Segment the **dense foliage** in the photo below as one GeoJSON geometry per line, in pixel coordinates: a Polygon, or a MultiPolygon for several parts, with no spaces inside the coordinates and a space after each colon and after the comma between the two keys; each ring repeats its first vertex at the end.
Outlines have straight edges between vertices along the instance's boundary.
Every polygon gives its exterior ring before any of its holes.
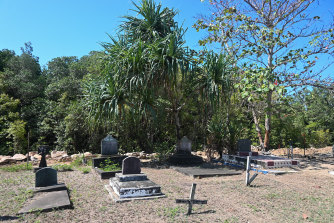
{"type": "MultiPolygon", "coordinates": [[[[294,146],[305,147],[313,146],[318,147],[334,144],[334,93],[329,86],[334,87],[333,82],[318,88],[304,88],[295,93],[283,94],[283,72],[278,80],[273,77],[275,72],[270,73],[258,66],[250,65],[240,66],[236,51],[232,54],[230,49],[219,53],[189,49],[185,45],[184,37],[185,29],[174,20],[178,12],[173,9],[165,8],[151,0],[142,0],[138,5],[134,4],[135,16],[126,16],[120,25],[118,34],[110,37],[110,42],[102,43],[104,50],[100,52],[95,51],[79,59],[75,57],[59,57],[53,59],[42,69],[30,43],[26,43],[20,55],[16,55],[14,51],[4,49],[0,51],[0,154],[26,153],[28,149],[35,150],[38,145],[47,144],[58,150],[65,150],[70,153],[88,151],[96,153],[100,152],[100,140],[108,133],[118,138],[121,151],[139,151],[167,153],[173,151],[176,143],[182,136],[187,135],[193,142],[193,150],[207,148],[234,153],[237,140],[241,138],[251,138],[254,145],[261,145],[260,129],[267,129],[268,109],[268,99],[265,95],[270,92],[270,148],[286,147],[292,142],[294,146]]],[[[266,39],[262,38],[254,47],[267,46],[266,39]]],[[[234,17],[233,11],[223,11],[231,17],[221,17],[228,20],[234,17]]],[[[275,34],[262,27],[263,36],[275,34]]],[[[238,29],[248,33],[245,27],[240,25],[238,29]]],[[[201,21],[198,28],[208,28],[201,21]]],[[[247,23],[250,17],[239,17],[247,23]]],[[[293,58],[287,57],[286,62],[293,63],[293,58]]],[[[243,56],[252,51],[242,51],[243,56]]],[[[210,28],[220,30],[220,26],[210,28]]]]}

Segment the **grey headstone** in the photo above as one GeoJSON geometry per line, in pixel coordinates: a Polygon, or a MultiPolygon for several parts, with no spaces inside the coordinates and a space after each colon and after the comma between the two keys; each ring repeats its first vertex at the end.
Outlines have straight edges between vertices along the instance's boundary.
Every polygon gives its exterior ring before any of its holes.
{"type": "Polygon", "coordinates": [[[118,153],[118,144],[117,140],[110,135],[107,135],[101,142],[101,155],[113,155],[118,153]]]}
{"type": "Polygon", "coordinates": [[[191,147],[192,143],[190,139],[189,139],[185,136],[179,141],[178,150],[180,151],[191,152],[191,147]]]}
{"type": "Polygon", "coordinates": [[[57,184],[57,172],[55,169],[48,167],[46,167],[39,170],[35,173],[35,187],[45,187],[55,185],[57,184]]]}
{"type": "Polygon", "coordinates": [[[134,157],[126,157],[122,162],[122,174],[140,174],[141,172],[140,164],[140,160],[138,158],[134,157]]]}
{"type": "Polygon", "coordinates": [[[251,141],[248,139],[242,139],[238,140],[237,144],[237,148],[239,152],[251,152],[251,141]]]}

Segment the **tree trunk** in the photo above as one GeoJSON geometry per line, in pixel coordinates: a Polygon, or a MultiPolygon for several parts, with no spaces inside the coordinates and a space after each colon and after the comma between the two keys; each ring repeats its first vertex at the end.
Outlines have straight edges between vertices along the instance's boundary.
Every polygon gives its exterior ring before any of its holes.
{"type": "Polygon", "coordinates": [[[176,109],[174,111],[175,124],[176,130],[176,134],[178,141],[181,139],[180,131],[181,127],[179,115],[179,111],[180,110],[176,109]]]}
{"type": "Polygon", "coordinates": [[[264,147],[263,143],[263,139],[260,126],[259,123],[259,118],[258,120],[257,114],[253,105],[251,105],[251,107],[253,118],[257,133],[261,149],[265,148],[264,147]]]}
{"type": "Polygon", "coordinates": [[[269,146],[270,140],[269,142],[270,136],[271,126],[272,108],[272,91],[269,91],[267,95],[267,107],[265,121],[265,132],[264,147],[267,152],[269,150],[269,146]]]}

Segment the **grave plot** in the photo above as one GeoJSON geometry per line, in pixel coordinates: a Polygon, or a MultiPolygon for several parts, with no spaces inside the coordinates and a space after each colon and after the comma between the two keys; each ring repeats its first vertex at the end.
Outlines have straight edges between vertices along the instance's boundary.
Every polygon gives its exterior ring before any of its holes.
{"type": "Polygon", "coordinates": [[[203,166],[193,167],[173,167],[171,168],[181,173],[194,178],[214,177],[221,176],[226,176],[237,175],[242,174],[243,171],[239,169],[232,168],[224,166],[225,167],[219,166],[210,166],[210,167],[201,165],[203,166]]]}
{"type": "Polygon", "coordinates": [[[196,165],[201,164],[203,163],[203,159],[201,157],[197,156],[191,154],[191,147],[192,143],[185,135],[177,144],[176,148],[176,152],[171,156],[169,157],[168,162],[174,165],[184,165],[182,166],[189,165],[196,165]]]}
{"type": "Polygon", "coordinates": [[[96,173],[100,175],[101,179],[108,179],[115,176],[116,173],[121,173],[121,168],[122,160],[126,158],[128,156],[123,156],[118,154],[118,144],[117,140],[110,135],[107,135],[101,142],[101,153],[100,157],[92,159],[92,163],[93,167],[96,172],[96,173]]]}
{"type": "Polygon", "coordinates": [[[222,160],[223,160],[228,164],[235,164],[237,165],[246,166],[247,160],[247,156],[251,156],[251,163],[262,167],[263,168],[269,168],[267,169],[275,168],[290,167],[299,165],[299,161],[270,155],[260,155],[256,152],[252,152],[251,149],[251,144],[250,140],[244,139],[243,140],[239,140],[237,144],[238,148],[238,155],[222,155],[222,160]]]}
{"type": "Polygon", "coordinates": [[[115,177],[110,179],[110,184],[105,186],[110,195],[115,202],[129,201],[131,200],[146,199],[161,198],[166,196],[161,192],[161,187],[148,179],[146,174],[142,173],[141,174],[140,161],[137,157],[129,157],[124,159],[122,163],[122,173],[116,173],[115,177]]]}
{"type": "Polygon", "coordinates": [[[51,210],[55,208],[66,208],[71,207],[70,201],[67,188],[66,188],[65,184],[58,184],[57,179],[57,171],[49,167],[45,167],[37,171],[35,175],[35,182],[34,195],[31,200],[29,200],[19,212],[19,214],[29,213],[35,211],[44,211],[51,210]]]}

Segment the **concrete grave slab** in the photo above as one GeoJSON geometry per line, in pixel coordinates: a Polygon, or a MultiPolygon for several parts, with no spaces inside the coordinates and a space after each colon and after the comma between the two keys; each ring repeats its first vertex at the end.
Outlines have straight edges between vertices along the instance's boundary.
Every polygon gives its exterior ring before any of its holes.
{"type": "Polygon", "coordinates": [[[19,214],[30,213],[28,212],[39,211],[44,211],[51,210],[55,208],[67,208],[71,206],[70,200],[69,198],[68,191],[66,190],[59,190],[61,191],[43,192],[36,193],[29,203],[24,206],[19,212],[19,214]]]}
{"type": "Polygon", "coordinates": [[[194,178],[214,177],[219,176],[226,176],[237,175],[242,174],[243,171],[241,170],[237,170],[232,168],[226,167],[209,168],[193,167],[171,167],[175,170],[181,173],[194,178]]]}

